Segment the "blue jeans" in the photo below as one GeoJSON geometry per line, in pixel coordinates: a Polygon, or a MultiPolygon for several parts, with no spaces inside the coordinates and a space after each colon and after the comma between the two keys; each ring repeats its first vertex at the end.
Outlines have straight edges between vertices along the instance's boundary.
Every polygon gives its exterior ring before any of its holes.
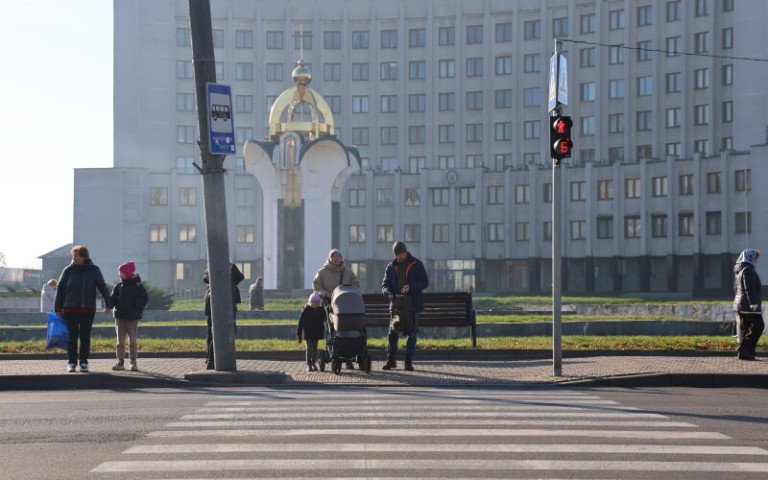
{"type": "MultiPolygon", "coordinates": [[[[403,335],[407,336],[406,347],[406,359],[412,359],[415,351],[417,341],[419,320],[420,320],[420,313],[414,313],[414,330],[410,333],[403,333],[403,335]]],[[[395,331],[390,328],[388,336],[388,347],[387,352],[388,358],[395,359],[398,348],[398,341],[400,332],[395,331]]]]}

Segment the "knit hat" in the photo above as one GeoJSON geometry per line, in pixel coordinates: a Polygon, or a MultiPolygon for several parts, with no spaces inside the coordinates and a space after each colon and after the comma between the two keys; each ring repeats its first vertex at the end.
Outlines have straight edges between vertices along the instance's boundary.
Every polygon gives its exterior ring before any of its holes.
{"type": "Polygon", "coordinates": [[[328,255],[328,259],[330,260],[334,254],[339,254],[337,255],[342,256],[340,250],[334,248],[334,249],[331,250],[328,255]]]}
{"type": "Polygon", "coordinates": [[[131,277],[135,274],[136,268],[134,262],[127,262],[119,266],[119,272],[123,274],[127,277],[131,277]]]}
{"type": "Polygon", "coordinates": [[[393,246],[393,253],[396,255],[404,253],[408,253],[406,247],[404,243],[400,241],[397,241],[393,246]]]}
{"type": "Polygon", "coordinates": [[[309,296],[308,303],[316,302],[317,303],[321,303],[322,299],[321,295],[317,292],[314,292],[309,296]]]}

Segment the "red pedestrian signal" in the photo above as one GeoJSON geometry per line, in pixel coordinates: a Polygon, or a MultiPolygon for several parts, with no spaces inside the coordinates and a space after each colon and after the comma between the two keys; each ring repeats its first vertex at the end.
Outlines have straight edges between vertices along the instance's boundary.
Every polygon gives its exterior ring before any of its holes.
{"type": "Polygon", "coordinates": [[[573,145],[571,138],[571,129],[573,122],[569,116],[552,116],[550,119],[550,143],[551,157],[554,161],[556,166],[560,166],[560,161],[564,158],[570,158],[572,153],[573,145]]]}

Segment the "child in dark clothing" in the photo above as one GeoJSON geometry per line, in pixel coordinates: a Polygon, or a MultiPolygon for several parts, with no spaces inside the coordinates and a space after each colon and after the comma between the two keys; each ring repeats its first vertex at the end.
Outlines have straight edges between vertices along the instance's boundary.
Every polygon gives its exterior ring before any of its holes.
{"type": "Polygon", "coordinates": [[[134,262],[127,262],[119,267],[120,281],[114,286],[111,296],[111,301],[114,306],[114,312],[117,341],[117,363],[113,366],[113,370],[124,370],[125,348],[125,338],[127,334],[129,341],[130,371],[138,371],[137,360],[137,337],[138,323],[148,302],[148,295],[140,277],[135,272],[136,268],[134,262]]]}
{"type": "Polygon", "coordinates": [[[308,304],[304,307],[299,320],[296,333],[297,342],[300,343],[304,338],[306,349],[307,372],[316,371],[317,351],[318,341],[323,338],[325,317],[323,309],[321,306],[322,299],[319,293],[313,291],[308,300],[308,304]]]}

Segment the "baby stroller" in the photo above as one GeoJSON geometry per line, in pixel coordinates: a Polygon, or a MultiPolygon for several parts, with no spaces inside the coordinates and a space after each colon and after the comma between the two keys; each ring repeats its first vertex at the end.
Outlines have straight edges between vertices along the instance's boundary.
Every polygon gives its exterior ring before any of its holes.
{"type": "Polygon", "coordinates": [[[370,374],[371,366],[371,358],[367,348],[367,337],[365,327],[365,304],[358,288],[350,285],[341,285],[333,291],[330,305],[325,307],[326,315],[326,349],[319,354],[319,369],[324,372],[326,364],[330,362],[332,373],[340,374],[342,362],[357,362],[360,369],[370,374]]]}

